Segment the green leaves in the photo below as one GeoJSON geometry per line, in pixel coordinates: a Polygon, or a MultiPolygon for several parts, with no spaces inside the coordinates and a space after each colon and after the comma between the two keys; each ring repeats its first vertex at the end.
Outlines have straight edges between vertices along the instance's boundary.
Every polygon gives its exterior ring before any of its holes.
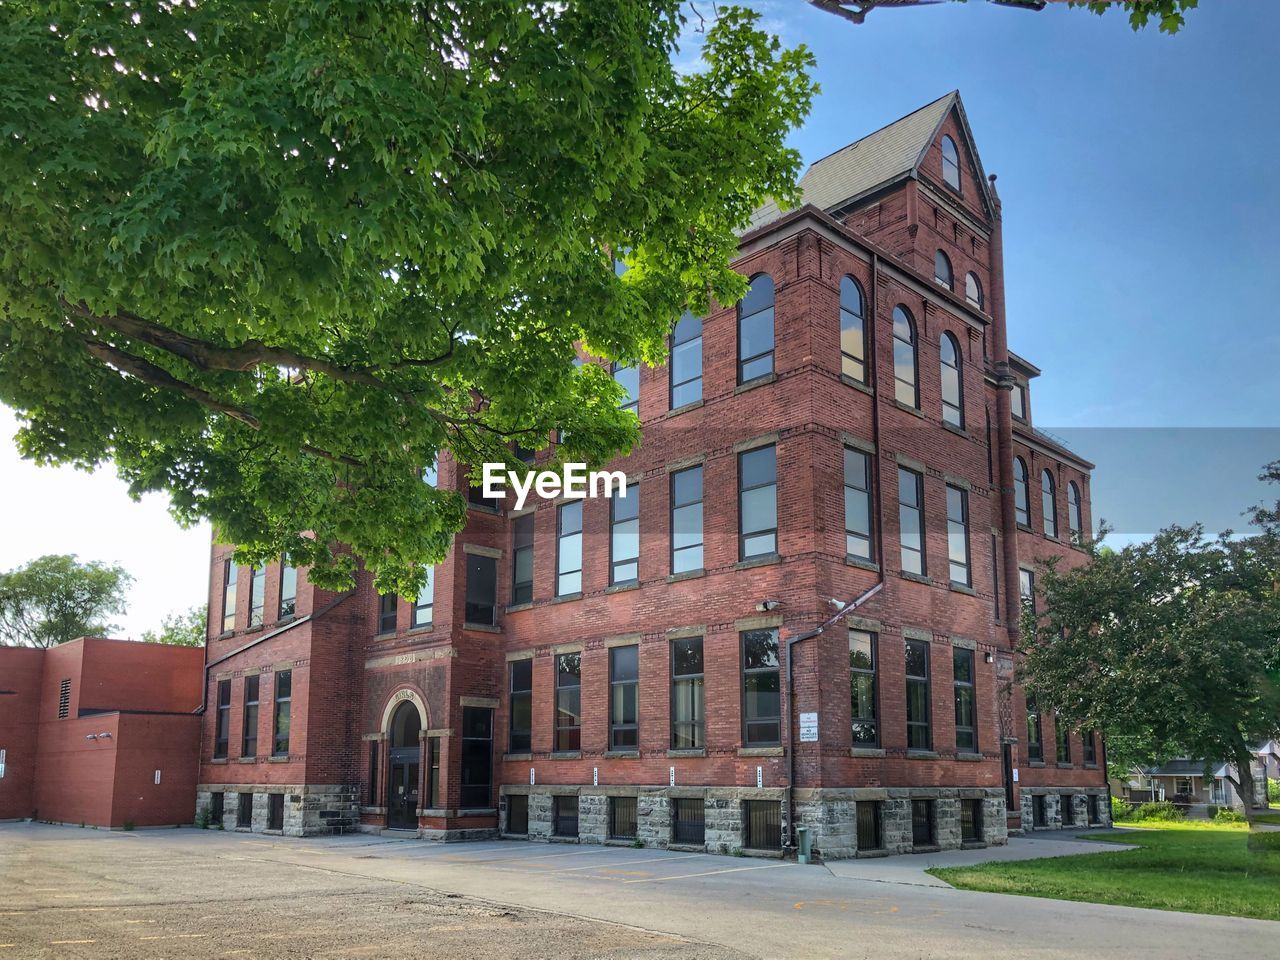
{"type": "Polygon", "coordinates": [[[123,568],[96,563],[80,564],[73,555],[46,555],[16,569],[0,574],[0,640],[6,644],[47,648],[84,636],[104,636],[117,628],[104,619],[124,611],[124,594],[132,578],[123,568]]]}
{"type": "Polygon", "coordinates": [[[575,344],[620,362],[663,362],[668,331],[684,309],[737,300],[745,284],[728,266],[751,210],[768,196],[793,199],[800,158],[784,141],[810,108],[809,53],[782,49],[749,12],[726,8],[705,38],[706,70],[683,77],[670,64],[682,20],[679,0],[454,3],[353,0],[248,4],[226,0],[158,7],[21,0],[0,7],[0,323],[0,398],[20,412],[24,453],[44,462],[115,466],[134,492],[166,490],[181,521],[209,518],[245,563],[285,556],[330,590],[348,586],[356,557],[378,574],[380,588],[415,592],[423,564],[439,560],[465,516],[460,497],[423,486],[416,471],[444,450],[465,464],[504,459],[512,439],[539,448],[564,428],[576,455],[598,464],[629,448],[638,435],[608,376],[574,368],[575,344]],[[626,250],[630,271],[618,278],[609,251],[626,250]]]}

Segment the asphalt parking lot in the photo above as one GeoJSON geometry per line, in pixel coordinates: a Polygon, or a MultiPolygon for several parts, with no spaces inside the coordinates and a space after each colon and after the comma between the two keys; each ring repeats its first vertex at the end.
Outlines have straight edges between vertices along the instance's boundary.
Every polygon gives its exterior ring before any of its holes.
{"type": "Polygon", "coordinates": [[[630,848],[506,841],[445,845],[361,835],[303,840],[190,829],[118,833],[36,824],[0,824],[0,957],[68,958],[359,957],[791,957],[990,957],[993,951],[1019,958],[1221,956],[1274,959],[1280,924],[965,892],[917,883],[921,872],[901,858],[861,862],[853,872],[767,860],[630,848]]]}

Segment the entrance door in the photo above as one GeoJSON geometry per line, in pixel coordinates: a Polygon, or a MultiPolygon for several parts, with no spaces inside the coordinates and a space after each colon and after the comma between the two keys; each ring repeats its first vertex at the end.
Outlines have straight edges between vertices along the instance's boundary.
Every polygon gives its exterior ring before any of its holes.
{"type": "Polygon", "coordinates": [[[415,828],[417,824],[417,810],[419,806],[420,763],[418,748],[392,748],[390,762],[390,782],[388,794],[388,826],[394,828],[415,828]]]}
{"type": "Polygon", "coordinates": [[[420,807],[421,743],[419,733],[422,726],[418,710],[412,702],[404,701],[396,709],[391,718],[389,733],[389,748],[387,807],[387,826],[393,828],[417,828],[417,811],[420,807]]]}

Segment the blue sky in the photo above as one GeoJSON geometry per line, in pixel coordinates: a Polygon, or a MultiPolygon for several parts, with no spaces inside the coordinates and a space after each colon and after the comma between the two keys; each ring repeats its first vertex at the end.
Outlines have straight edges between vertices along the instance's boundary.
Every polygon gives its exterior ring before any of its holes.
{"type": "MultiPolygon", "coordinates": [[[[1263,461],[1280,457],[1280,328],[1271,296],[1280,272],[1280,132],[1274,98],[1280,80],[1280,1],[1207,0],[1179,36],[1131,32],[1122,16],[1053,8],[1037,14],[974,3],[876,11],[859,27],[792,0],[753,0],[770,28],[815,50],[822,90],[808,123],[792,139],[807,161],[815,159],[959,87],[986,167],[997,174],[1005,215],[1007,297],[1011,346],[1046,371],[1033,385],[1034,419],[1096,461],[1093,511],[1129,534],[1147,532],[1168,521],[1203,518],[1216,528],[1238,524],[1238,511],[1264,494],[1251,478],[1263,461]]],[[[133,505],[112,472],[42,471],[18,459],[9,440],[16,425],[10,412],[0,407],[0,488],[10,506],[0,537],[0,570],[47,552],[65,552],[124,565],[137,576],[124,633],[136,636],[168,612],[204,602],[208,574],[208,528],[181,531],[166,514],[161,497],[133,505]]]]}

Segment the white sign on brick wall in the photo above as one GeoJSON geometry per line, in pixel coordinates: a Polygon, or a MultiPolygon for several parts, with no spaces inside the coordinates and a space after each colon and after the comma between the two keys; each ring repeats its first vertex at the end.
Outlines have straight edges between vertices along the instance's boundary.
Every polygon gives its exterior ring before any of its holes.
{"type": "Polygon", "coordinates": [[[818,742],[818,716],[817,712],[802,712],[799,716],[800,721],[799,726],[799,738],[801,742],[818,742]]]}

